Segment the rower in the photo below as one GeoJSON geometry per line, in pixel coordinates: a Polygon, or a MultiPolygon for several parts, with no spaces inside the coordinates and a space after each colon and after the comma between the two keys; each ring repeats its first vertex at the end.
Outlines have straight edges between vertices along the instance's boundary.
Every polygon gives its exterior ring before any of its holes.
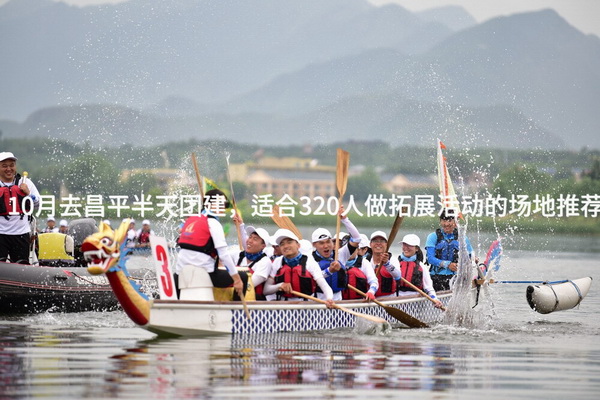
{"type": "Polygon", "coordinates": [[[387,252],[387,248],[388,238],[386,233],[382,231],[376,231],[371,234],[370,241],[370,245],[372,252],[371,262],[375,268],[375,273],[378,279],[379,287],[375,297],[392,297],[397,295],[398,289],[398,282],[401,278],[400,266],[398,260],[391,258],[391,253],[387,252]]]}
{"type": "MultiPolygon", "coordinates": [[[[348,242],[339,248],[339,256],[335,260],[334,248],[334,244],[331,233],[325,228],[317,228],[312,234],[312,243],[315,250],[312,254],[314,260],[318,263],[327,282],[332,289],[334,294],[333,300],[342,300],[342,292],[347,286],[346,264],[354,252],[358,247],[360,240],[360,233],[350,220],[344,213],[344,207],[340,206],[339,213],[341,221],[348,231],[350,236],[348,242]]],[[[317,288],[317,297],[322,298],[322,294],[317,288]]]]}
{"type": "Polygon", "coordinates": [[[323,276],[321,269],[318,264],[312,257],[305,255],[300,252],[300,240],[292,231],[285,229],[279,229],[274,240],[281,249],[282,255],[276,258],[273,263],[270,275],[265,284],[264,291],[265,295],[278,293],[278,299],[289,300],[305,300],[294,295],[291,291],[296,291],[309,295],[313,294],[317,286],[320,288],[329,308],[334,306],[333,293],[323,276]]]}

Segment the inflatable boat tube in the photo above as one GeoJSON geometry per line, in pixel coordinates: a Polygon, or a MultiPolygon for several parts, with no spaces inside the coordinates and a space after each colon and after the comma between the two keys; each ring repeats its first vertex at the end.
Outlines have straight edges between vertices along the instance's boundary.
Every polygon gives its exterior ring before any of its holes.
{"type": "Polygon", "coordinates": [[[527,287],[526,294],[527,301],[532,309],[542,314],[546,314],[563,310],[571,309],[579,305],[588,292],[592,281],[591,276],[556,284],[549,284],[531,285],[527,287]]]}

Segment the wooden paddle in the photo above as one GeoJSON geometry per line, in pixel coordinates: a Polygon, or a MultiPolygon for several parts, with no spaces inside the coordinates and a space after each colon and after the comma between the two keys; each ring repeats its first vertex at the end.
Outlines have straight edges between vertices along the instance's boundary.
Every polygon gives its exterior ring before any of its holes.
{"type": "MultiPolygon", "coordinates": [[[[228,153],[226,154],[227,172],[227,176],[230,188],[232,206],[236,214],[240,213],[237,208],[232,182],[230,174],[229,161],[230,154],[228,153]]],[[[240,225],[236,220],[235,223],[237,233],[238,241],[240,250],[244,250],[244,244],[242,238],[241,230],[240,225]]]]}
{"type": "MultiPolygon", "coordinates": [[[[358,317],[363,318],[373,323],[384,324],[388,322],[385,319],[378,317],[360,313],[354,311],[346,308],[334,303],[334,307],[342,311],[349,313],[358,317]]],[[[303,293],[291,290],[291,293],[298,297],[300,297],[324,304],[328,304],[326,301],[303,293]]]]}
{"type": "MultiPolygon", "coordinates": [[[[203,187],[201,177],[198,166],[195,153],[191,153],[191,158],[199,190],[201,197],[201,201],[203,205],[204,196],[203,187]]],[[[247,319],[252,319],[244,296],[240,296],[247,319]]],[[[240,240],[241,234],[239,230],[239,225],[238,227],[238,240],[240,240]]],[[[232,198],[233,196],[233,190],[232,192],[232,198]]],[[[229,170],[228,173],[229,178],[229,170]]],[[[241,240],[240,243],[241,246],[241,240]]]]}
{"type": "Polygon", "coordinates": [[[203,206],[204,198],[204,194],[202,182],[201,177],[199,170],[195,153],[191,153],[191,157],[192,163],[194,169],[198,187],[201,197],[201,203],[203,206]]]}
{"type": "Polygon", "coordinates": [[[273,211],[272,218],[275,223],[278,227],[283,229],[287,229],[294,233],[299,239],[302,239],[302,235],[298,229],[289,217],[281,215],[279,206],[276,203],[273,207],[273,211]]]}
{"type": "MultiPolygon", "coordinates": [[[[336,184],[339,195],[338,204],[341,205],[343,200],[344,195],[346,191],[347,186],[349,163],[349,153],[340,148],[337,149],[336,174],[336,184]]],[[[340,233],[341,227],[341,217],[338,212],[336,224],[335,249],[335,256],[336,262],[339,258],[339,245],[340,241],[338,238],[340,233]]]]}
{"type": "MultiPolygon", "coordinates": [[[[394,307],[388,306],[382,303],[375,299],[371,301],[380,306],[391,316],[406,325],[412,328],[424,328],[429,327],[427,324],[415,318],[409,314],[399,309],[394,307]]],[[[366,297],[365,293],[351,285],[348,285],[348,289],[349,288],[364,297],[366,297]]]]}
{"type": "MultiPolygon", "coordinates": [[[[406,284],[416,291],[422,296],[426,298],[434,304],[436,304],[436,301],[423,291],[413,284],[401,276],[401,280],[406,284]]],[[[446,308],[443,305],[439,308],[443,311],[446,311],[446,308]]]]}

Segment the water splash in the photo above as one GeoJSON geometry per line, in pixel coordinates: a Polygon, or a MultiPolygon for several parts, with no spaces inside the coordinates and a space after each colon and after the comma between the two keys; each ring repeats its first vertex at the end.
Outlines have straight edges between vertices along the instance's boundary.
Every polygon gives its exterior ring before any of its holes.
{"type": "Polygon", "coordinates": [[[466,238],[467,224],[458,224],[459,246],[459,260],[457,273],[453,285],[453,296],[449,303],[443,319],[443,324],[471,328],[483,328],[489,324],[490,320],[488,316],[490,311],[487,305],[491,304],[493,309],[493,304],[486,285],[477,294],[477,288],[473,288],[474,268],[467,249],[466,238]],[[473,308],[476,303],[477,307],[473,308]]]}

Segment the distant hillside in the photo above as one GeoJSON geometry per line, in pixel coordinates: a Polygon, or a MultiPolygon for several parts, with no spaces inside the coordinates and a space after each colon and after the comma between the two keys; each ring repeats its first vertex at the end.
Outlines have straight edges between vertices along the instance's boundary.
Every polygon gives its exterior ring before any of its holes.
{"type": "Polygon", "coordinates": [[[0,129],[5,137],[50,136],[79,142],[89,140],[112,145],[131,143],[148,145],[174,140],[220,138],[256,143],[325,142],[379,138],[390,143],[418,143],[438,137],[455,144],[483,143],[495,147],[600,148],[600,113],[600,37],[583,35],[554,12],[549,10],[497,18],[478,25],[461,7],[441,8],[414,14],[395,4],[377,8],[365,0],[132,0],[121,4],[79,8],[47,0],[10,0],[0,12],[0,94],[0,129]]]}
{"type": "Polygon", "coordinates": [[[564,147],[564,143],[559,137],[538,127],[515,109],[503,107],[470,108],[421,103],[409,100],[398,94],[350,97],[318,110],[295,116],[281,117],[273,114],[243,113],[234,115],[216,113],[199,116],[160,117],[124,107],[92,105],[47,108],[34,113],[22,124],[8,126],[0,124],[0,130],[5,130],[5,137],[31,138],[36,137],[51,137],[80,143],[86,141],[95,146],[119,146],[125,143],[149,146],[179,140],[231,139],[239,142],[278,145],[343,142],[347,140],[368,140],[379,139],[394,145],[430,146],[439,137],[450,145],[519,149],[528,148],[555,149],[564,147]]]}

